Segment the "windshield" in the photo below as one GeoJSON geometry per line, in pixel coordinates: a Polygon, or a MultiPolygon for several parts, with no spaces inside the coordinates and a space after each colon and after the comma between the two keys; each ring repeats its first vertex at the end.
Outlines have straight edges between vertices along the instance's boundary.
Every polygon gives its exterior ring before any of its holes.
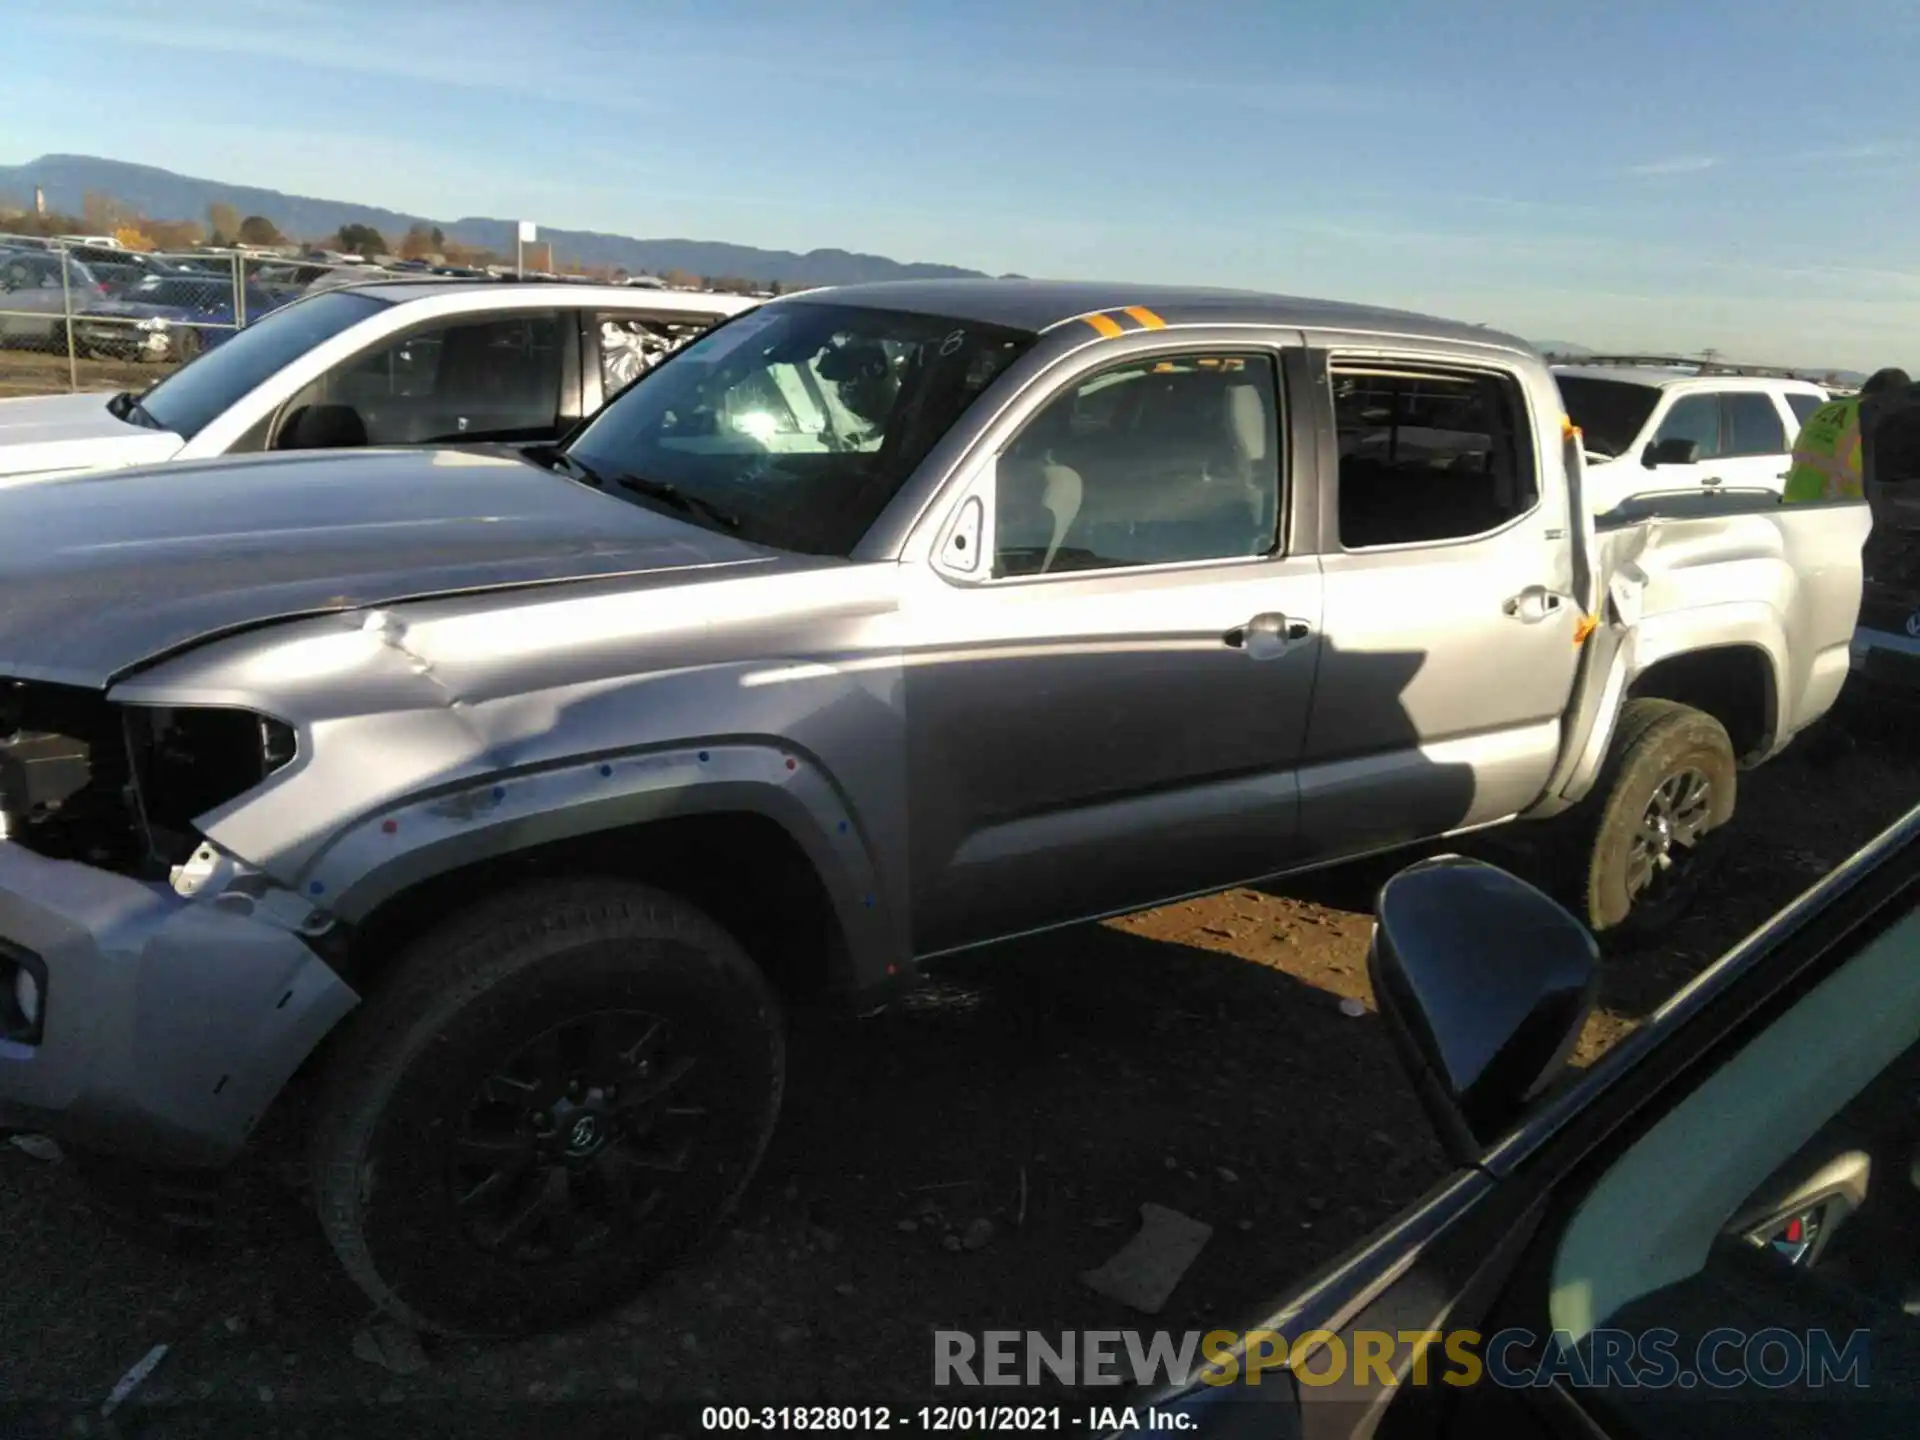
{"type": "Polygon", "coordinates": [[[848,555],[924,456],[983,390],[1036,340],[1031,333],[943,317],[813,302],[772,305],[725,323],[656,367],[615,400],[566,448],[569,456],[605,480],[614,491],[648,504],[639,490],[617,484],[623,477],[641,480],[655,496],[663,484],[701,505],[737,520],[740,535],[773,547],[817,554],[848,555]]]}
{"type": "Polygon", "coordinates": [[[1659,401],[1659,389],[1631,382],[1560,375],[1555,377],[1568,414],[1583,433],[1587,450],[1611,458],[1622,455],[1631,446],[1659,401]]]}
{"type": "Polygon", "coordinates": [[[160,427],[189,439],[241,398],[294,359],[383,308],[387,303],[357,292],[332,292],[274,311],[167,377],[140,398],[143,410],[160,427]]]}

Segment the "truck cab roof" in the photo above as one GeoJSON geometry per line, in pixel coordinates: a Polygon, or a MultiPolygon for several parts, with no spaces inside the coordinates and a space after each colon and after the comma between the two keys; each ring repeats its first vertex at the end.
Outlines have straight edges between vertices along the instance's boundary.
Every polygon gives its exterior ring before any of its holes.
{"type": "Polygon", "coordinates": [[[1041,333],[1071,324],[1104,317],[1124,329],[1240,324],[1327,330],[1365,331],[1495,346],[1533,354],[1530,343],[1487,327],[1386,308],[1233,289],[1094,281],[983,279],[892,281],[826,288],[772,302],[856,305],[937,315],[1041,333]]]}

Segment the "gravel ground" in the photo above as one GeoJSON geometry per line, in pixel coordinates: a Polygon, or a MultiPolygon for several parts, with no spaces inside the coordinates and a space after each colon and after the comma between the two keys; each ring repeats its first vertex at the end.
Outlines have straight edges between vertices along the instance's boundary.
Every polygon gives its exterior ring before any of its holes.
{"type": "MultiPolygon", "coordinates": [[[[500,1346],[432,1345],[411,1375],[370,1359],[366,1306],[340,1272],[286,1177],[259,1167],[236,1176],[232,1221],[207,1255],[169,1257],[125,1238],[94,1215],[70,1168],[0,1146],[0,1232],[10,1237],[0,1323],[8,1339],[1,1390],[18,1434],[333,1433],[351,1417],[353,1433],[525,1434],[552,1426],[576,1436],[621,1405],[660,1401],[896,1403],[929,1395],[932,1328],[1113,1328],[1141,1322],[1078,1281],[1131,1234],[1143,1201],[1171,1206],[1215,1228],[1157,1324],[1176,1330],[1236,1325],[1423,1192],[1442,1174],[1441,1159],[1374,1014],[1364,964],[1370,894],[1400,859],[1232,893],[1018,944],[944,969],[922,990],[871,1016],[797,1016],[788,1109],[764,1169],[733,1228],[627,1309],[575,1333],[500,1346]],[[132,1401],[103,1423],[98,1408],[119,1376],[160,1343],[172,1348],[132,1401]]],[[[1792,753],[1745,780],[1718,890],[1656,950],[1616,957],[1579,1058],[1597,1055],[1676,986],[1920,799],[1920,759],[1875,746],[1823,761],[1792,753]]]]}

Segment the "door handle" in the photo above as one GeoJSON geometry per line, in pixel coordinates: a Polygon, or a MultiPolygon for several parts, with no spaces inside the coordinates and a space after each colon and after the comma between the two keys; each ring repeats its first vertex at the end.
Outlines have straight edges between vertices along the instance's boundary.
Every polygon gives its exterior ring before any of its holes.
{"type": "Polygon", "coordinates": [[[1292,644],[1305,640],[1312,634],[1308,622],[1292,619],[1280,613],[1269,612],[1255,616],[1243,625],[1227,631],[1221,638],[1229,648],[1244,649],[1256,660],[1281,653],[1292,644]]]}
{"type": "Polygon", "coordinates": [[[1564,597],[1537,584],[1504,601],[1503,614],[1529,624],[1537,623],[1559,613],[1564,603],[1564,597]]]}
{"type": "Polygon", "coordinates": [[[1722,477],[1716,476],[1703,477],[1701,482],[1703,486],[1717,486],[1723,483],[1722,477]]]}

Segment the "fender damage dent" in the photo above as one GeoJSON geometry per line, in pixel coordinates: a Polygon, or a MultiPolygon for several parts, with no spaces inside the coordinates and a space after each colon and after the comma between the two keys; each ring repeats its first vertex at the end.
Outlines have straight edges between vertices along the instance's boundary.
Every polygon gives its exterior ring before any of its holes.
{"type": "Polygon", "coordinates": [[[220,642],[125,684],[116,699],[275,708],[297,731],[297,756],[262,786],[197,820],[203,836],[353,925],[421,881],[560,841],[695,815],[752,814],[779,825],[820,879],[845,944],[846,981],[858,989],[892,975],[909,954],[904,866],[884,859],[905,854],[900,699],[891,573],[880,566],[701,582],[699,605],[646,605],[630,586],[326,616],[220,642]],[[767,650],[807,658],[767,678],[767,650]],[[791,611],[770,638],[766,616],[791,611]]]}
{"type": "Polygon", "coordinates": [[[747,811],[775,821],[800,845],[824,882],[846,941],[855,981],[875,981],[906,948],[903,920],[881,885],[868,844],[849,806],[814,758],[794,748],[750,740],[630,754],[607,755],[549,768],[508,773],[422,795],[363,817],[321,851],[300,878],[306,893],[325,897],[340,917],[355,923],[407,888],[448,871],[553,842],[689,815],[747,811]]]}

